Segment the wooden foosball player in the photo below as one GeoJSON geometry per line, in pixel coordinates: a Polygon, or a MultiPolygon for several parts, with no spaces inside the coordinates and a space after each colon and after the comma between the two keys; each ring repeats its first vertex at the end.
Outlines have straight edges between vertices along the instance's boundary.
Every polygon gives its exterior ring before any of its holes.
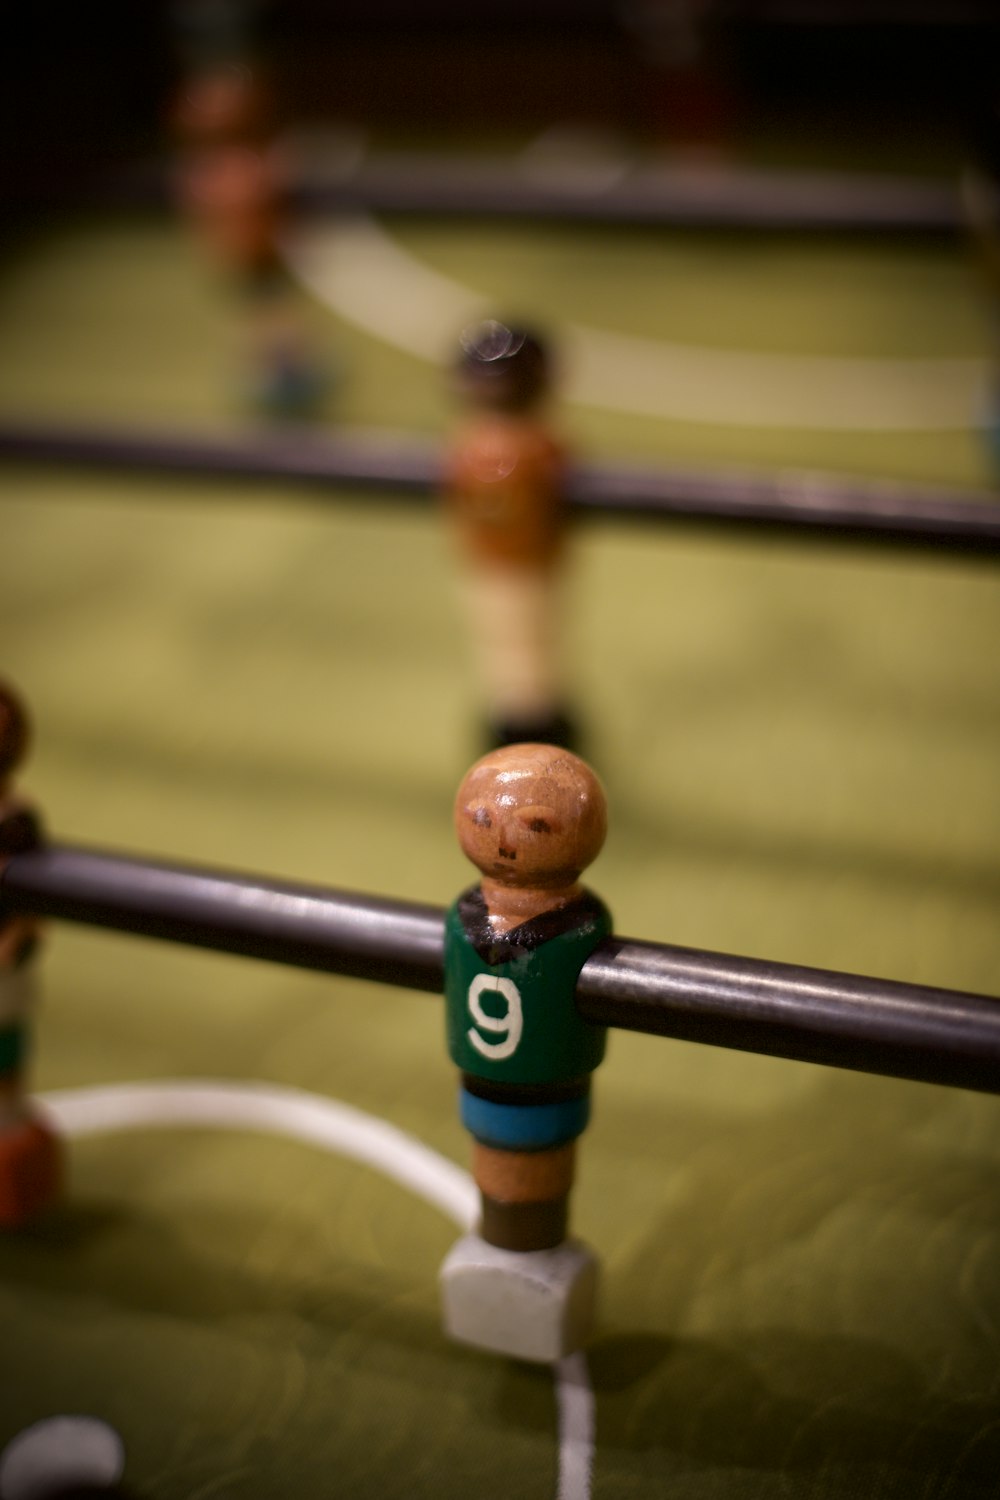
{"type": "Polygon", "coordinates": [[[462,561],[463,600],[487,716],[485,739],[492,746],[534,741],[573,747],[577,732],[565,700],[562,659],[563,601],[567,535],[566,452],[546,413],[551,383],[551,358],[543,339],[526,329],[491,319],[465,331],[454,376],[465,414],[453,440],[446,467],[445,494],[462,561]]]}
{"type": "Polygon", "coordinates": [[[282,245],[289,218],[288,167],[277,139],[274,94],[259,68],[239,59],[222,63],[215,59],[196,68],[183,86],[173,111],[172,125],[177,144],[175,191],[180,208],[207,256],[242,309],[246,400],[253,410],[272,418],[308,417],[317,413],[327,390],[327,378],[309,344],[284,263],[282,245]]]}
{"type": "Polygon", "coordinates": [[[964,215],[981,274],[983,290],[989,309],[993,341],[991,378],[980,421],[987,437],[995,472],[1000,473],[1000,98],[994,98],[980,120],[975,160],[966,167],[961,182],[964,215]]]}
{"type": "Polygon", "coordinates": [[[441,1273],[446,1327],[457,1339],[523,1358],[553,1361],[582,1346],[590,1332],[597,1264],[586,1246],[567,1238],[568,1202],[574,1174],[575,1142],[589,1121],[590,1075],[603,1058],[607,1031],[580,1018],[573,1000],[582,963],[613,928],[603,903],[579,884],[579,877],[604,845],[607,802],[594,772],[574,755],[550,746],[526,744],[498,750],[480,760],[463,779],[455,803],[455,824],[463,851],[482,874],[482,881],[459,898],[446,918],[445,985],[450,1057],[462,1069],[461,1115],[474,1140],[474,1177],[483,1200],[480,1229],[456,1244],[441,1273]]]}

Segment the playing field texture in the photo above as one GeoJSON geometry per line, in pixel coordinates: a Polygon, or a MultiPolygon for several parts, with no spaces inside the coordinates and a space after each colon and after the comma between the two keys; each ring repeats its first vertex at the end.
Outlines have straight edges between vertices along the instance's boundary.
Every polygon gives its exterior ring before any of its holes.
{"type": "MultiPolygon", "coordinates": [[[[995,1098],[618,1033],[596,1082],[595,1119],[583,1143],[573,1220],[605,1265],[601,1323],[587,1363],[596,1406],[592,1494],[599,1500],[941,1500],[996,1495],[1000,1466],[1000,1104],[995,1098]]],[[[571,615],[576,680],[592,760],[607,785],[612,831],[590,878],[627,935],[1000,995],[1000,574],[988,564],[593,522],[578,534],[571,615]]],[[[10,466],[0,471],[0,667],[33,706],[37,744],[22,786],[38,799],[53,837],[445,904],[471,879],[450,830],[453,789],[477,750],[476,698],[460,633],[448,540],[431,508],[288,488],[10,466]]],[[[435,1274],[458,1230],[439,1210],[379,1171],[262,1128],[198,1128],[101,1131],[73,1143],[69,1201],[46,1225],[0,1243],[0,1445],[39,1417],[87,1411],[115,1425],[126,1443],[128,1492],[149,1500],[237,1497],[554,1497],[560,1462],[552,1375],[449,1345],[439,1330],[435,1274]]],[[[387,229],[423,265],[542,322],[759,354],[980,363],[989,348],[972,274],[959,247],[736,240],[410,223],[387,229]]],[[[48,939],[35,1082],[45,1092],[178,1079],[265,1083],[341,1102],[400,1128],[456,1164],[467,1160],[436,998],[56,925],[48,939]]],[[[239,422],[225,385],[236,347],[235,317],[177,231],[155,219],[67,224],[22,244],[0,280],[0,414],[211,427],[239,422]]],[[[808,428],[674,420],[580,404],[565,414],[578,449],[595,457],[816,468],[971,486],[989,481],[977,417],[947,430],[808,428]]],[[[313,305],[310,324],[344,373],[330,420],[444,434],[449,415],[445,382],[430,364],[313,305]]]]}

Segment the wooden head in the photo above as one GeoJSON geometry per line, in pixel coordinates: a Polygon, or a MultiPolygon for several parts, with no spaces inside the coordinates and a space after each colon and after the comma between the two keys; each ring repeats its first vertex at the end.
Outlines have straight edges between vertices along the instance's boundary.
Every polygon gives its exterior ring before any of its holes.
{"type": "Polygon", "coordinates": [[[173,110],[173,126],[181,140],[192,145],[263,142],[273,134],[275,125],[273,100],[270,88],[265,79],[242,64],[231,64],[200,71],[186,82],[173,110]]]}
{"type": "Polygon", "coordinates": [[[462,336],[457,372],[459,390],[473,406],[489,410],[515,413],[532,411],[542,402],[550,386],[550,362],[548,352],[542,339],[529,330],[491,319],[467,330],[462,336]]]}
{"type": "Polygon", "coordinates": [[[463,779],[455,801],[455,825],[463,852],[490,882],[514,888],[559,891],[570,889],[599,852],[606,836],[607,818],[605,793],[593,771],[578,757],[559,747],[541,744],[520,744],[495,750],[478,761],[463,779]]]}

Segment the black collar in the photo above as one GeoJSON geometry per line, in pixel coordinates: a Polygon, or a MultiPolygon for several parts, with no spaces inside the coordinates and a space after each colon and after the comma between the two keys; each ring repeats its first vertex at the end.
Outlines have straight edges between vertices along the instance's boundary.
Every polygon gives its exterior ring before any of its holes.
{"type": "Polygon", "coordinates": [[[32,810],[22,805],[14,805],[5,812],[0,805],[0,856],[9,856],[19,854],[38,847],[41,842],[41,832],[37,818],[32,810]]]}
{"type": "Polygon", "coordinates": [[[499,935],[490,928],[487,909],[481,888],[477,885],[464,892],[458,901],[458,913],[466,934],[480,958],[491,967],[508,962],[581,925],[588,919],[599,918],[603,915],[603,905],[587,890],[570,903],[540,914],[499,935]]]}

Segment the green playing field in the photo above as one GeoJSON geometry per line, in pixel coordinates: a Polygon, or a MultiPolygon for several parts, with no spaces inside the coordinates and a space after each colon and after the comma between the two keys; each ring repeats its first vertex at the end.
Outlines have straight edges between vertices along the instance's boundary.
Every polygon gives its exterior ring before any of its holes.
{"type": "MultiPolygon", "coordinates": [[[[601,1071],[574,1204],[575,1226],[605,1265],[601,1324],[588,1361],[596,1402],[594,1500],[938,1499],[995,1495],[1000,1461],[999,1105],[990,1098],[620,1033],[601,1071]]],[[[591,876],[621,934],[1000,994],[1000,586],[989,566],[592,523],[578,537],[572,616],[576,677],[593,760],[608,786],[612,833],[591,876]]],[[[37,744],[25,782],[58,837],[445,904],[471,878],[449,829],[453,788],[476,751],[475,696],[458,627],[448,543],[430,510],[348,496],[326,506],[289,488],[9,467],[1,472],[0,665],[33,705],[37,744]]],[[[551,1375],[449,1346],[439,1329],[435,1274],[457,1230],[415,1193],[340,1154],[255,1131],[179,1127],[98,1133],[73,1144],[70,1200],[46,1226],[0,1243],[0,1445],[37,1418],[82,1410],[112,1423],[124,1437],[129,1491],[152,1500],[283,1496],[551,1498],[560,1455],[551,1375]]],[[[957,249],[701,242],[687,237],[409,225],[392,233],[425,266],[546,322],[772,357],[746,378],[796,384],[785,357],[975,362],[987,352],[969,270],[957,249]]],[[[290,1086],[391,1122],[455,1163],[467,1160],[436,999],[65,927],[50,929],[35,1081],[43,1091],[204,1077],[290,1086]]],[[[24,247],[0,283],[0,412],[211,426],[234,420],[225,388],[233,322],[177,232],[145,221],[67,226],[24,247]]],[[[800,465],[963,484],[988,478],[972,411],[966,429],[860,431],[668,419],[583,404],[566,412],[577,447],[598,457],[800,465]]],[[[429,365],[314,306],[309,319],[345,372],[331,415],[352,423],[444,431],[447,395],[429,365]]]]}

